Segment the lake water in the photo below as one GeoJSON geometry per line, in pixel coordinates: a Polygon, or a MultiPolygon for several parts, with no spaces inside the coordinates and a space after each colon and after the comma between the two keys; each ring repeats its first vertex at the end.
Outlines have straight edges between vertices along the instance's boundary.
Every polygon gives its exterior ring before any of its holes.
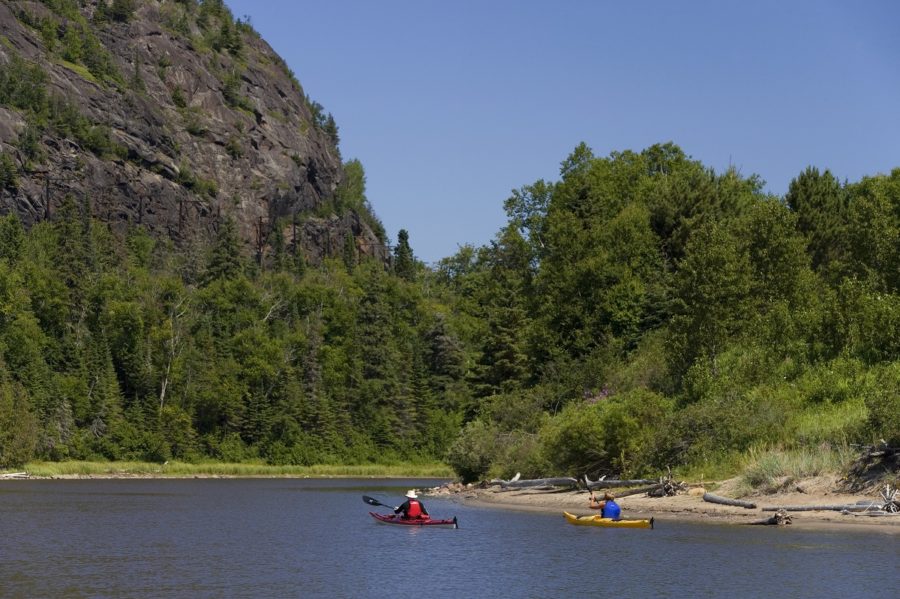
{"type": "Polygon", "coordinates": [[[361,498],[364,494],[395,505],[407,489],[437,485],[439,480],[202,479],[184,480],[0,481],[0,597],[192,597],[416,598],[589,597],[642,598],[744,597],[900,599],[900,541],[896,535],[872,531],[810,532],[786,528],[704,525],[659,521],[655,530],[616,530],[567,525],[562,516],[476,508],[445,500],[422,498],[433,517],[459,516],[460,529],[409,529],[375,523],[361,498]]]}

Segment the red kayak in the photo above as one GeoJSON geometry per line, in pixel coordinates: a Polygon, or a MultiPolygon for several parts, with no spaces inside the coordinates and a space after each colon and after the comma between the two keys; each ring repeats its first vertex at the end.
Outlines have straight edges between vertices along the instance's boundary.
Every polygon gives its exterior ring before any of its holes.
{"type": "Polygon", "coordinates": [[[396,515],[381,514],[373,512],[368,513],[378,521],[387,524],[391,524],[407,526],[434,527],[452,528],[457,530],[458,526],[457,518],[447,519],[427,519],[415,518],[409,519],[396,515]]]}

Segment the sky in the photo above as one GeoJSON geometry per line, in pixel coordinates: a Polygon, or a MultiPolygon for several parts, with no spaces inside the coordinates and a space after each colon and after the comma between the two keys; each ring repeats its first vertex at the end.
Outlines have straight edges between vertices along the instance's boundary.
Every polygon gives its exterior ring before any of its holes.
{"type": "Polygon", "coordinates": [[[720,172],[732,165],[745,176],[759,174],[771,194],[784,195],[792,179],[811,165],[851,182],[900,167],[900,2],[889,0],[620,1],[552,0],[225,0],[235,17],[246,18],[293,70],[305,92],[336,118],[343,160],[360,159],[366,172],[368,200],[394,243],[399,229],[407,229],[414,256],[430,265],[457,252],[463,244],[487,245],[507,222],[502,203],[514,190],[539,180],[558,181],[560,164],[581,141],[598,156],[673,141],[689,156],[720,172]]]}

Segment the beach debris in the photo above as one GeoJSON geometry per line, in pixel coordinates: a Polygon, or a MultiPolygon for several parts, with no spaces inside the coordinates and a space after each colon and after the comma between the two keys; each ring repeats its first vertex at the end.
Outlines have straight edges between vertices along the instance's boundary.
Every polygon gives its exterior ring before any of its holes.
{"type": "Polygon", "coordinates": [[[891,513],[900,513],[900,496],[897,488],[893,488],[890,484],[886,484],[880,493],[883,500],[882,510],[891,513]]]}
{"type": "Polygon", "coordinates": [[[880,504],[872,502],[864,502],[866,503],[830,505],[797,505],[770,507],[762,507],[761,511],[775,511],[779,510],[796,511],[829,511],[852,512],[864,512],[870,510],[880,510],[880,504]]]}
{"type": "Polygon", "coordinates": [[[749,509],[756,509],[756,504],[748,501],[726,498],[708,492],[703,495],[702,499],[707,502],[718,504],[744,508],[749,509]]]}
{"type": "Polygon", "coordinates": [[[667,475],[659,478],[658,484],[656,489],[647,490],[647,495],[651,497],[665,497],[674,496],[681,492],[687,491],[688,487],[684,481],[678,482],[673,479],[671,469],[667,467],[667,475]]]}
{"type": "Polygon", "coordinates": [[[865,500],[860,501],[855,504],[825,505],[798,505],[760,508],[764,511],[774,511],[780,509],[791,511],[839,511],[845,514],[856,513],[862,513],[866,515],[885,515],[900,514],[900,500],[897,489],[888,484],[880,491],[881,501],[865,500]]]}
{"type": "Polygon", "coordinates": [[[602,477],[596,481],[592,481],[584,474],[584,485],[590,492],[597,489],[620,488],[625,488],[625,490],[616,491],[616,496],[620,498],[633,495],[644,494],[651,497],[661,497],[674,496],[681,492],[687,491],[688,487],[684,482],[677,482],[672,477],[670,468],[666,475],[655,479],[606,479],[602,477]],[[636,488],[627,488],[642,485],[636,488]]]}
{"type": "Polygon", "coordinates": [[[12,473],[0,473],[0,479],[28,479],[32,477],[26,472],[14,472],[12,473]]]}
{"type": "Polygon", "coordinates": [[[748,523],[752,525],[776,525],[780,526],[792,524],[792,516],[782,509],[777,511],[770,517],[766,519],[748,523]]]}

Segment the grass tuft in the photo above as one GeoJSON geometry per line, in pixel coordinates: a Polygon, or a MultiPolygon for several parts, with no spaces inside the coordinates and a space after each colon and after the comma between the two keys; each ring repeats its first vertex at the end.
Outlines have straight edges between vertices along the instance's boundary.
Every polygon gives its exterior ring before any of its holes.
{"type": "Polygon", "coordinates": [[[843,471],[853,459],[854,455],[850,447],[845,445],[837,446],[823,444],[817,447],[806,447],[788,450],[780,449],[750,450],[747,465],[740,479],[746,491],[754,491],[766,493],[776,492],[785,488],[797,480],[843,471]]]}

